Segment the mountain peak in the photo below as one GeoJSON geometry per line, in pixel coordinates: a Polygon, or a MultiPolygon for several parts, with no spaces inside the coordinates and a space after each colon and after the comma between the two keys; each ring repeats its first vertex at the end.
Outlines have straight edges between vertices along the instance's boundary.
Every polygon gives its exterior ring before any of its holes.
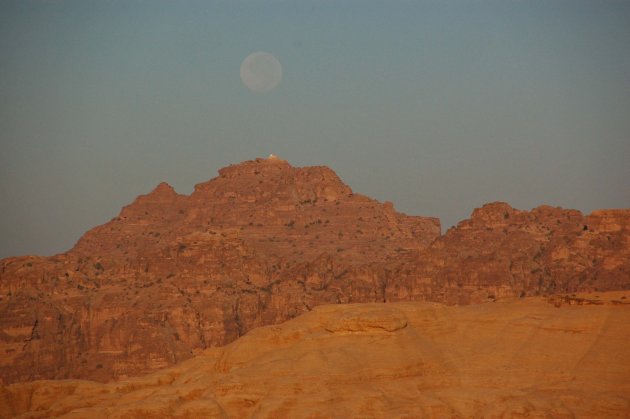
{"type": "Polygon", "coordinates": [[[145,195],[142,195],[137,198],[137,203],[159,203],[170,202],[174,200],[179,196],[172,186],[165,182],[161,182],[149,193],[145,195]]]}
{"type": "Polygon", "coordinates": [[[263,171],[272,171],[277,172],[290,169],[293,167],[288,162],[273,155],[268,158],[258,158],[241,162],[242,163],[232,164],[219,170],[219,175],[222,177],[236,177],[245,174],[263,171]]]}
{"type": "Polygon", "coordinates": [[[498,202],[486,203],[481,208],[477,208],[472,212],[471,218],[474,222],[478,222],[482,224],[495,225],[504,224],[508,222],[509,218],[519,211],[512,208],[512,206],[505,202],[497,201],[498,202]]]}
{"type": "Polygon", "coordinates": [[[0,350],[10,361],[0,365],[0,383],[55,377],[82,377],[105,381],[144,372],[190,357],[192,351],[231,342],[252,328],[281,322],[321,304],[421,300],[460,304],[493,301],[497,298],[594,290],[628,289],[630,281],[630,210],[601,211],[584,218],[580,212],[545,206],[522,212],[503,202],[488,203],[441,237],[439,219],[398,213],[393,206],[354,192],[327,166],[295,167],[275,156],[250,160],[221,169],[217,177],[197,186],[191,195],[178,195],[168,183],[160,183],[153,191],[136,199],[109,222],[89,230],[69,252],[49,258],[14,258],[0,262],[0,331],[0,350]]]}
{"type": "Polygon", "coordinates": [[[166,182],[160,182],[154,189],[150,194],[159,195],[171,195],[176,194],[175,190],[174,189],[171,185],[166,182]]]}
{"type": "Polygon", "coordinates": [[[220,169],[218,177],[196,185],[193,197],[210,196],[217,198],[229,196],[236,198],[240,196],[250,200],[280,199],[293,203],[319,199],[336,200],[352,194],[352,190],[341,180],[333,170],[325,166],[294,167],[288,162],[272,154],[267,158],[258,158],[231,165],[220,169]]]}

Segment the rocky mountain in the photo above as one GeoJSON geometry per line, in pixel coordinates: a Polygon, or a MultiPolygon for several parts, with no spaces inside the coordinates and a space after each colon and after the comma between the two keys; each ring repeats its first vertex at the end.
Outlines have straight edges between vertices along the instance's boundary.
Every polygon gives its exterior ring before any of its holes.
{"type": "Polygon", "coordinates": [[[425,299],[453,304],[465,304],[509,296],[549,295],[555,293],[628,289],[630,285],[630,210],[600,210],[584,217],[579,211],[541,206],[529,211],[519,211],[504,203],[497,202],[486,205],[473,211],[471,218],[460,223],[415,256],[395,266],[390,277],[395,286],[387,295],[391,300],[425,299]]]}
{"type": "Polygon", "coordinates": [[[37,381],[0,387],[0,417],[41,418],[301,418],[392,418],[510,418],[521,417],[554,418],[621,418],[630,415],[630,353],[627,349],[627,337],[630,332],[630,308],[625,291],[588,296],[564,297],[568,304],[552,304],[539,297],[500,299],[496,303],[451,307],[436,303],[419,302],[324,305],[282,324],[258,328],[225,347],[210,348],[189,360],[146,376],[108,383],[76,380],[37,381]]]}
{"type": "Polygon", "coordinates": [[[100,381],[125,377],[173,365],[206,348],[228,344],[255,327],[279,323],[322,304],[418,300],[460,304],[487,301],[506,296],[548,295],[555,292],[630,289],[630,210],[604,210],[585,216],[578,211],[542,206],[530,211],[518,211],[503,203],[489,204],[473,212],[472,217],[441,235],[439,219],[397,213],[391,203],[382,203],[355,193],[327,167],[294,167],[277,157],[243,162],[220,170],[217,178],[196,186],[192,195],[180,195],[164,182],[147,195],[140,196],[111,221],[87,232],[70,251],[51,257],[27,256],[0,260],[0,377],[3,383],[49,378],[87,378],[100,381]]]}

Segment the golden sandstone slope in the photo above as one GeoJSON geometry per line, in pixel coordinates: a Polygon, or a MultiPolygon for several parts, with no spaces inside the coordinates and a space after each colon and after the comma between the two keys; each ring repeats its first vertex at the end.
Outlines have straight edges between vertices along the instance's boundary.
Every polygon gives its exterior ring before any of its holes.
{"type": "Polygon", "coordinates": [[[239,418],[439,418],[462,417],[507,418],[519,417],[558,418],[630,417],[630,309],[624,292],[546,299],[539,297],[499,300],[490,303],[455,307],[426,302],[323,305],[282,324],[256,328],[226,347],[209,349],[191,359],[147,376],[105,384],[83,380],[35,381],[4,386],[0,393],[0,416],[30,418],[58,417],[71,418],[187,418],[210,417],[239,418]]]}
{"type": "Polygon", "coordinates": [[[441,235],[439,219],[398,213],[391,203],[382,203],[352,191],[329,167],[294,167],[282,159],[270,158],[242,162],[219,170],[218,177],[197,185],[190,195],[178,194],[164,182],[123,209],[116,218],[87,232],[70,251],[50,257],[23,256],[0,260],[0,384],[43,379],[81,378],[104,382],[158,370],[190,358],[199,351],[229,343],[256,327],[277,324],[325,304],[412,301],[429,301],[460,305],[510,297],[542,296],[560,293],[630,289],[630,210],[601,210],[585,216],[578,211],[542,206],[524,212],[498,201],[474,210],[471,217],[441,235]]]}

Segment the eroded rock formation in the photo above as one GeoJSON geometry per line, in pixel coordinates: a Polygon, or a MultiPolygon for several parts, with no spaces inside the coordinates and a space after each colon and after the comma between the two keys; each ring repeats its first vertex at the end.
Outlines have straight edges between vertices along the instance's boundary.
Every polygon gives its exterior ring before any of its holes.
{"type": "Polygon", "coordinates": [[[541,206],[531,211],[518,211],[503,203],[488,204],[441,237],[439,219],[406,215],[396,212],[391,203],[382,203],[355,193],[327,167],[296,168],[277,158],[249,161],[221,169],[218,177],[196,186],[192,195],[179,195],[165,182],[123,209],[118,217],[87,232],[70,251],[51,257],[19,257],[0,260],[0,377],[3,383],[46,378],[86,378],[105,381],[162,368],[190,358],[195,351],[228,343],[255,327],[282,322],[322,304],[419,300],[460,304],[485,301],[506,296],[544,295],[560,291],[627,289],[630,285],[630,210],[606,210],[584,216],[578,211],[541,206]]]}
{"type": "Polygon", "coordinates": [[[453,304],[465,304],[508,296],[547,295],[559,292],[566,292],[628,289],[630,285],[630,210],[603,210],[584,217],[579,211],[542,206],[529,211],[519,211],[504,203],[497,202],[475,209],[470,219],[462,221],[429,246],[396,267],[391,273],[391,283],[396,284],[388,294],[392,300],[425,299],[453,304]]]}

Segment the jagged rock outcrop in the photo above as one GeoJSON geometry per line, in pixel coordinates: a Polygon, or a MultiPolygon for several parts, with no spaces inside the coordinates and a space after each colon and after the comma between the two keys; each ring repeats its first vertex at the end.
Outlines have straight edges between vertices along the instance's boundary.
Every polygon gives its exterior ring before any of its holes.
{"type": "Polygon", "coordinates": [[[438,219],[408,216],[394,211],[392,204],[383,204],[353,192],[327,167],[294,168],[281,159],[258,159],[221,169],[217,178],[198,185],[190,196],[179,195],[165,182],[123,209],[118,217],[87,232],[69,252],[49,258],[31,257],[8,258],[0,262],[0,350],[6,354],[0,362],[2,382],[49,378],[89,377],[100,381],[158,368],[189,358],[195,350],[229,343],[253,327],[283,321],[322,303],[342,301],[345,297],[336,282],[325,277],[302,280],[306,269],[323,264],[337,275],[371,262],[395,259],[399,252],[425,248],[441,233],[438,219]],[[317,292],[309,295],[311,285],[317,292]]]}
{"type": "Polygon", "coordinates": [[[586,216],[577,211],[542,206],[531,211],[518,211],[503,203],[489,204],[474,211],[473,216],[441,236],[439,219],[398,214],[391,203],[382,203],[353,192],[327,167],[294,168],[284,160],[272,158],[244,162],[220,170],[218,177],[196,186],[192,195],[179,195],[165,182],[124,208],[116,218],[87,232],[70,251],[49,258],[29,256],[0,260],[0,377],[3,383],[46,378],[86,378],[105,381],[161,368],[189,358],[198,350],[229,343],[253,328],[278,323],[323,304],[338,303],[425,300],[457,304],[485,301],[500,297],[545,294],[560,291],[626,289],[630,286],[630,210],[605,210],[586,216]]]}
{"type": "Polygon", "coordinates": [[[602,291],[630,288],[630,210],[603,210],[584,217],[579,211],[542,206],[529,211],[519,211],[504,203],[496,202],[473,211],[471,218],[463,221],[440,237],[429,247],[395,267],[389,276],[393,287],[386,295],[392,300],[424,299],[452,304],[465,304],[509,296],[547,295],[558,292],[602,291]]]}
{"type": "Polygon", "coordinates": [[[79,380],[37,381],[0,387],[0,417],[127,418],[167,417],[180,418],[239,418],[354,417],[491,418],[534,417],[573,418],[628,417],[630,412],[630,353],[627,349],[627,337],[630,332],[630,304],[612,304],[627,297],[624,293],[583,296],[582,301],[598,301],[596,305],[563,305],[558,308],[541,297],[501,300],[494,303],[454,307],[433,303],[354,304],[320,306],[284,324],[258,328],[225,347],[208,349],[194,358],[147,376],[105,384],[79,380]]]}

